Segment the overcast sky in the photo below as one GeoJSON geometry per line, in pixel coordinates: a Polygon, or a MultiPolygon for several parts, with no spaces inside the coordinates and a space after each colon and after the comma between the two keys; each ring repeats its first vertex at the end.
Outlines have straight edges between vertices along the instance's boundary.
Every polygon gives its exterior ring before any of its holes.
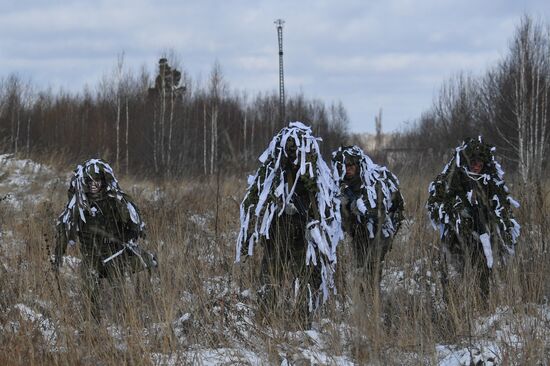
{"type": "Polygon", "coordinates": [[[509,41],[524,12],[549,24],[550,0],[475,0],[289,1],[234,0],[224,1],[144,1],[140,0],[91,1],[20,0],[9,5],[2,1],[0,7],[0,78],[15,72],[42,88],[48,86],[80,92],[86,84],[96,85],[102,76],[113,69],[118,55],[124,50],[126,65],[136,71],[144,64],[153,73],[159,56],[167,50],[175,50],[190,76],[206,78],[216,59],[221,64],[224,75],[231,88],[246,89],[251,92],[278,90],[278,46],[274,19],[284,18],[285,83],[287,95],[302,92],[308,97],[330,101],[342,101],[348,112],[353,132],[374,131],[374,115],[383,108],[383,131],[392,131],[403,127],[405,121],[413,121],[430,105],[442,82],[461,71],[479,74],[506,54],[509,41]]]}

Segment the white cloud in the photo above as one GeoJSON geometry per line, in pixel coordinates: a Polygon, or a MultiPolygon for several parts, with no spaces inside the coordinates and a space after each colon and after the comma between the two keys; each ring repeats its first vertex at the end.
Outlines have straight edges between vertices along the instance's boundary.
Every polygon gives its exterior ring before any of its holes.
{"type": "Polygon", "coordinates": [[[487,52],[445,52],[423,53],[387,53],[375,55],[371,57],[366,56],[344,57],[331,57],[318,60],[315,63],[325,72],[341,74],[347,73],[362,74],[377,72],[388,73],[410,71],[437,72],[442,70],[451,73],[462,69],[467,70],[478,70],[484,67],[491,61],[495,61],[498,57],[498,53],[494,51],[487,52]]]}
{"type": "Polygon", "coordinates": [[[302,89],[306,96],[342,100],[354,122],[375,113],[382,106],[393,129],[403,120],[418,117],[423,110],[429,107],[434,92],[442,81],[461,70],[480,73],[506,53],[508,42],[524,10],[542,18],[550,16],[550,3],[542,0],[511,1],[489,0],[481,2],[472,0],[427,1],[405,0],[342,0],[337,2],[308,0],[300,1],[237,0],[228,2],[209,0],[198,2],[169,0],[71,1],[39,1],[22,0],[16,4],[0,4],[0,77],[16,71],[37,80],[67,85],[78,82],[93,82],[95,77],[109,71],[115,63],[117,53],[125,51],[129,66],[137,69],[143,63],[155,68],[157,57],[164,51],[172,49],[178,54],[191,76],[208,75],[212,64],[216,59],[220,61],[227,81],[234,87],[271,91],[277,88],[278,61],[276,32],[273,20],[284,18],[285,66],[287,93],[292,94],[302,89]]]}
{"type": "Polygon", "coordinates": [[[274,67],[273,57],[259,56],[248,56],[244,57],[239,57],[235,59],[235,63],[237,67],[243,68],[247,70],[268,71],[273,71],[274,67]]]}

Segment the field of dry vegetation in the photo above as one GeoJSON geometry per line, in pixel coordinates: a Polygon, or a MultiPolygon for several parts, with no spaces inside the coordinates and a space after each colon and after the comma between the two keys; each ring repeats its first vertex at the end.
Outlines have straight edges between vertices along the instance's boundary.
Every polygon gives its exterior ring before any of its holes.
{"type": "Polygon", "coordinates": [[[437,236],[428,221],[425,206],[428,183],[442,167],[419,169],[415,167],[397,171],[405,199],[407,220],[401,229],[386,260],[383,276],[381,298],[373,299],[359,291],[362,281],[350,264],[350,251],[345,240],[340,246],[337,281],[338,291],[315,317],[312,330],[298,329],[295,321],[284,314],[271,314],[263,320],[256,316],[260,253],[246,263],[234,264],[234,250],[239,217],[238,207],[245,188],[245,177],[207,181],[179,181],[156,183],[133,177],[123,177],[120,184],[138,204],[147,223],[148,239],[143,245],[157,252],[160,268],[150,277],[145,273],[127,278],[124,283],[104,284],[101,325],[88,321],[86,302],[81,291],[78,248],[70,249],[57,279],[50,265],[55,219],[65,205],[67,177],[71,169],[55,163],[40,166],[30,161],[10,159],[3,156],[0,164],[0,365],[75,365],[288,364],[459,365],[464,364],[545,365],[550,363],[550,272],[548,246],[550,186],[546,184],[537,200],[532,188],[513,184],[514,176],[507,176],[513,195],[523,206],[515,212],[523,228],[515,258],[496,277],[487,307],[476,297],[471,278],[454,280],[454,295],[448,308],[442,301],[437,266],[437,236]]]}

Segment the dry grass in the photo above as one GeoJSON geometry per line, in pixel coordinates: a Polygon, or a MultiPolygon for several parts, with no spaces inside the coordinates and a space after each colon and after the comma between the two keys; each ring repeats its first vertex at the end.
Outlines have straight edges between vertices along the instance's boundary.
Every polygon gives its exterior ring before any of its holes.
{"type": "MultiPolygon", "coordinates": [[[[214,182],[185,181],[164,182],[159,191],[152,182],[123,179],[121,183],[137,202],[148,225],[147,247],[158,253],[160,268],[150,279],[145,272],[129,278],[123,283],[103,286],[102,326],[89,322],[77,268],[67,262],[57,281],[49,262],[55,217],[61,211],[66,195],[64,184],[52,183],[46,196],[41,184],[34,184],[26,194],[42,194],[41,199],[15,207],[4,201],[0,203],[0,284],[0,364],[147,365],[158,363],[189,364],[200,363],[200,350],[225,349],[226,362],[280,364],[283,357],[297,364],[302,363],[305,348],[321,347],[316,340],[301,333],[286,331],[293,320],[273,313],[268,319],[269,327],[261,325],[254,314],[257,307],[255,289],[258,283],[260,253],[252,260],[240,265],[234,265],[234,246],[238,224],[238,205],[244,191],[244,180],[222,179],[219,186],[214,182]],[[54,340],[45,337],[49,330],[57,336],[54,340]],[[41,315],[31,316],[29,310],[41,315]]],[[[358,364],[435,364],[439,361],[436,345],[455,345],[475,351],[484,340],[496,340],[499,331],[510,329],[516,338],[498,342],[502,350],[496,360],[501,364],[546,364],[550,350],[548,332],[550,316],[542,314],[540,305],[547,305],[550,288],[549,256],[543,245],[550,222],[547,212],[550,204],[549,187],[543,189],[543,202],[521,192],[517,185],[511,189],[523,206],[518,215],[523,227],[517,255],[499,275],[486,307],[481,303],[473,287],[473,279],[455,279],[455,295],[449,307],[443,305],[437,267],[437,237],[429,225],[424,206],[430,174],[423,175],[411,170],[400,174],[408,218],[386,260],[381,297],[373,299],[359,290],[364,281],[351,267],[351,252],[344,242],[340,248],[337,282],[339,289],[315,320],[314,327],[322,337],[322,350],[333,358],[318,363],[335,363],[344,358],[358,364]]],[[[78,258],[78,249],[72,248],[68,254],[78,258]]],[[[10,189],[3,187],[0,198],[10,189]]]]}

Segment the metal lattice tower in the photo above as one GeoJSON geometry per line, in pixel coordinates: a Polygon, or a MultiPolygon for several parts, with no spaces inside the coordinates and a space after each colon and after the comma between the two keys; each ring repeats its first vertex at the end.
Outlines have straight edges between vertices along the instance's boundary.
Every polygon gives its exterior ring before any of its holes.
{"type": "Polygon", "coordinates": [[[279,86],[280,102],[279,100],[280,106],[280,118],[283,125],[285,124],[285,106],[284,83],[283,58],[283,28],[284,20],[278,19],[274,21],[276,26],[278,35],[279,53],[279,86]]]}

